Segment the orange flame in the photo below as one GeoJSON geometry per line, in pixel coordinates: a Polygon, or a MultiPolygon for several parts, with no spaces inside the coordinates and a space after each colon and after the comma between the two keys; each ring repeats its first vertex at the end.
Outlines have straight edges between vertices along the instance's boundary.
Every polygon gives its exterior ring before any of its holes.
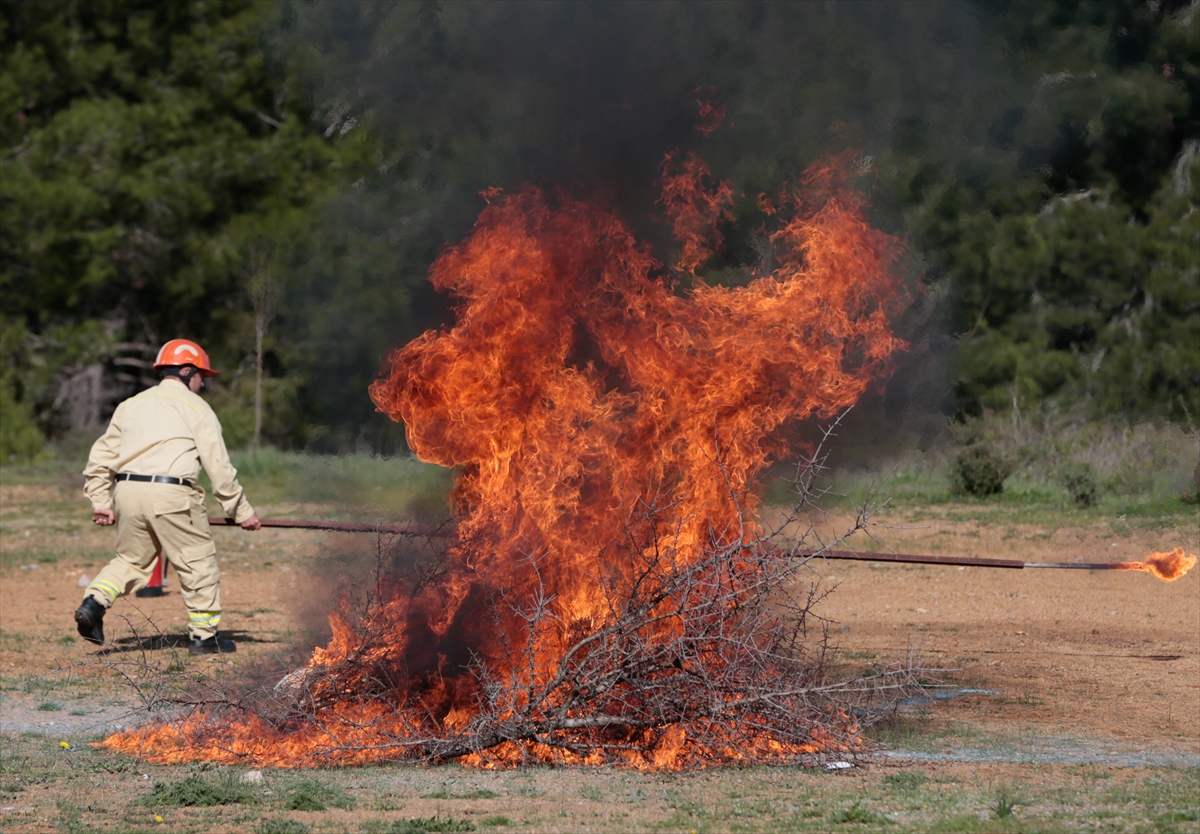
{"type": "MultiPolygon", "coordinates": [[[[898,243],[867,224],[863,198],[848,186],[847,157],[810,168],[799,188],[784,188],[770,200],[774,270],[733,289],[703,284],[681,293],[621,219],[603,207],[529,186],[510,193],[487,190],[487,204],[467,240],[442,252],[430,269],[431,282],[461,300],[454,328],[425,334],[390,355],[388,373],[369,389],[377,408],[405,425],[410,448],[423,460],[460,468],[453,496],[460,525],[438,581],[379,586],[379,603],[361,628],[341,614],[332,614],[333,637],[301,673],[307,711],[268,720],[198,711],[181,721],[112,735],[103,745],[156,761],[252,761],[267,765],[358,764],[413,755],[410,741],[433,728],[451,739],[475,726],[482,703],[479,663],[502,679],[532,682],[511,692],[509,711],[516,711],[563,666],[566,649],[613,618],[608,589],[629,582],[639,552],[627,520],[647,506],[666,508],[651,520],[652,539],[669,530],[674,564],[690,565],[714,541],[737,545],[754,537],[757,478],[772,457],[786,450],[780,429],[792,421],[831,416],[855,402],[903,346],[888,324],[904,300],[893,270],[898,243]],[[546,615],[535,621],[523,614],[536,601],[546,615]],[[510,611],[488,602],[515,599],[510,611]]],[[[708,721],[703,742],[687,723],[623,729],[617,755],[631,767],[670,768],[699,763],[787,759],[805,753],[862,746],[854,720],[840,712],[810,725],[806,743],[744,728],[726,744],[708,721]]],[[[732,185],[713,182],[702,159],[670,155],[663,166],[663,204],[682,247],[677,269],[693,276],[720,244],[718,222],[731,217],[732,185]]],[[[614,759],[567,746],[499,739],[460,760],[482,767],[503,767],[529,760],[584,764],[614,759]]],[[[665,617],[648,646],[673,628],[665,617]]],[[[629,692],[613,709],[635,703],[629,692]]],[[[570,700],[555,707],[570,716],[570,700]]]]}
{"type": "Polygon", "coordinates": [[[1183,547],[1177,547],[1169,552],[1153,552],[1147,555],[1143,562],[1127,562],[1118,564],[1115,569],[1119,570],[1148,572],[1165,582],[1171,582],[1183,576],[1197,563],[1197,556],[1185,554],[1183,547]]]}
{"type": "MultiPolygon", "coordinates": [[[[697,99],[699,110],[699,120],[696,129],[706,136],[711,135],[724,121],[727,110],[726,105],[716,100],[716,88],[710,86],[707,93],[714,98],[708,99],[697,99]]],[[[703,88],[697,88],[692,92],[700,93],[703,88]]]]}

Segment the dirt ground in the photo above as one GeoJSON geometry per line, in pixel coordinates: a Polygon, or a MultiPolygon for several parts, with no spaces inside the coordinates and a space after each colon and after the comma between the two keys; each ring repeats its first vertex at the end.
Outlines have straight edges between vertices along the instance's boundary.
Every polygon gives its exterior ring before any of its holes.
{"type": "MultiPolygon", "coordinates": [[[[883,788],[896,768],[918,768],[926,785],[1071,784],[1096,768],[1143,787],[1176,767],[1194,776],[1200,769],[1200,569],[1170,584],[1143,573],[1063,570],[1006,570],[829,562],[810,566],[826,582],[838,587],[818,612],[831,619],[834,639],[847,659],[879,663],[914,651],[926,666],[942,669],[947,686],[874,734],[884,752],[853,775],[883,788]]],[[[94,650],[76,638],[71,615],[85,583],[105,562],[115,534],[91,526],[78,499],[55,487],[5,487],[2,492],[0,595],[0,731],[11,749],[68,744],[74,750],[104,732],[139,720],[131,688],[97,663],[94,650]]],[[[665,776],[610,772],[570,777],[560,771],[496,774],[406,766],[407,786],[373,793],[378,818],[438,816],[452,806],[459,815],[490,814],[524,830],[625,830],[653,826],[684,830],[758,830],[731,817],[702,814],[707,780],[746,786],[743,796],[793,782],[791,820],[802,820],[813,791],[847,802],[868,789],[846,781],[805,783],[805,773],[774,770],[665,776]],[[555,789],[556,780],[584,778],[590,788],[555,789]],[[636,794],[647,802],[604,801],[636,794]]],[[[327,553],[371,549],[372,541],[289,530],[218,530],[225,617],[222,628],[240,641],[236,656],[214,660],[180,656],[180,663],[219,676],[266,664],[285,666],[297,657],[297,644],[320,635],[320,613],[337,590],[318,567],[327,553]]],[[[892,515],[885,540],[896,551],[1063,562],[1136,560],[1151,550],[1200,550],[1196,525],[1125,525],[1122,520],[1051,525],[972,521],[967,506],[892,515]]],[[[139,637],[158,630],[168,637],[140,650],[168,652],[182,644],[185,615],[174,582],[163,599],[119,600],[105,623],[117,645],[137,650],[139,637]]],[[[41,793],[31,787],[0,798],[0,826],[7,830],[50,830],[64,818],[62,791],[41,793]]],[[[232,818],[205,818],[190,809],[176,809],[177,821],[206,830],[245,830],[232,818]]],[[[361,811],[329,811],[316,830],[353,830],[361,811]]],[[[263,515],[319,516],[322,507],[262,507],[263,515]]],[[[350,786],[370,783],[388,769],[369,769],[338,778],[350,786]]],[[[146,767],[145,781],[167,778],[168,769],[146,767]]],[[[893,822],[905,822],[904,809],[880,806],[893,822]]],[[[1178,830],[1197,830],[1186,813],[1178,830]]]]}
{"type": "MultiPolygon", "coordinates": [[[[818,568],[826,582],[838,583],[829,605],[841,631],[838,642],[850,654],[894,656],[911,646],[927,663],[956,670],[951,677],[964,688],[984,691],[959,696],[950,688],[933,710],[938,720],[977,733],[983,746],[999,747],[995,754],[1039,761],[1106,761],[1116,763],[1200,765],[1200,570],[1167,584],[1143,572],[985,569],[830,561],[818,568]]],[[[1028,525],[982,525],[963,520],[951,511],[952,520],[931,518],[906,520],[914,529],[889,531],[888,543],[894,551],[1012,559],[1034,562],[1101,562],[1138,560],[1147,553],[1181,546],[1196,554],[1195,534],[1128,529],[1115,536],[1110,524],[1053,529],[1028,525]]],[[[958,747],[972,747],[968,736],[958,747]]]]}

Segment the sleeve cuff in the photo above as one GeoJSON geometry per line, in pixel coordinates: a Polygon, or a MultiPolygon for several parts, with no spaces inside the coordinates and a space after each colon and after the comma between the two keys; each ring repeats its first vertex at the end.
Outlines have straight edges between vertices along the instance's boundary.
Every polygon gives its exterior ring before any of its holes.
{"type": "Polygon", "coordinates": [[[240,524],[244,522],[254,515],[255,515],[255,511],[251,505],[248,502],[242,501],[239,506],[236,513],[234,513],[234,519],[235,523],[240,524]]]}

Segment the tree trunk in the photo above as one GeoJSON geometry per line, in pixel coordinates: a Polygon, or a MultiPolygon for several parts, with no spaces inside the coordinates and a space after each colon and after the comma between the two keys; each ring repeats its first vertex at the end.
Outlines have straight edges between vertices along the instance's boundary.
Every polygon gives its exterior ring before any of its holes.
{"type": "Polygon", "coordinates": [[[253,434],[251,447],[252,455],[256,457],[259,449],[262,424],[262,390],[263,368],[263,345],[266,320],[265,314],[261,311],[257,311],[255,318],[256,344],[256,376],[254,413],[255,417],[253,434]]]}

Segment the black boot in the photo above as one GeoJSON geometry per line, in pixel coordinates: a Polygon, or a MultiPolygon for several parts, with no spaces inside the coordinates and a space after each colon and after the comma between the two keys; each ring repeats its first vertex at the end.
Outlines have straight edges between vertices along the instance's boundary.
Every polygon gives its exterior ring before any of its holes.
{"type": "Polygon", "coordinates": [[[141,588],[135,592],[135,596],[139,598],[146,598],[161,597],[165,595],[165,591],[163,586],[159,585],[160,586],[149,586],[141,588]]]}
{"type": "Polygon", "coordinates": [[[221,638],[214,636],[204,639],[194,638],[189,650],[191,654],[201,655],[206,654],[219,654],[232,653],[236,652],[236,643],[232,640],[221,638]]]}
{"type": "Polygon", "coordinates": [[[106,609],[92,597],[88,595],[76,610],[74,616],[79,634],[86,640],[97,645],[102,645],[105,641],[103,629],[103,619],[106,609]]]}

